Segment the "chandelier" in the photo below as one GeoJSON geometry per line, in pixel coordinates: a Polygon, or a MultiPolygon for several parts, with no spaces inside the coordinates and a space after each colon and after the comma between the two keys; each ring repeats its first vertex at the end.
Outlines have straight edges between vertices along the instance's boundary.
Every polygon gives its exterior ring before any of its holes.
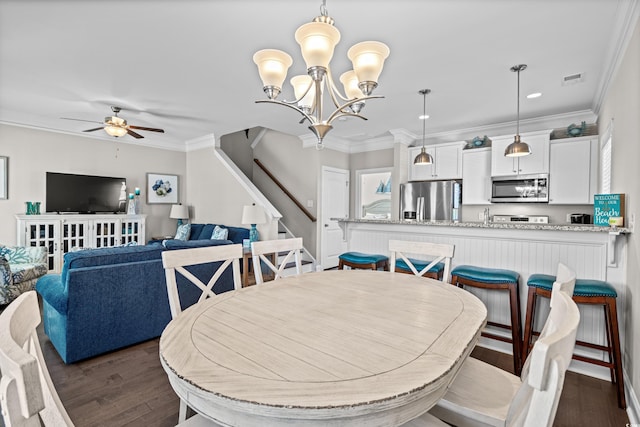
{"type": "Polygon", "coordinates": [[[292,101],[276,100],[277,96],[281,93],[288,69],[293,63],[291,56],[280,50],[266,49],[256,52],[253,57],[263,83],[263,89],[269,99],[255,101],[259,103],[267,102],[289,107],[299,112],[303,117],[302,122],[308,121],[310,130],[314,133],[318,140],[316,147],[321,150],[323,138],[333,127],[331,123],[339,117],[352,116],[367,120],[360,112],[364,106],[366,100],[383,97],[370,95],[378,84],[378,79],[390,50],[384,43],[373,41],[365,41],[356,44],[349,49],[347,54],[353,65],[353,69],[342,74],[339,79],[344,88],[344,94],[340,92],[333,79],[329,66],[335,47],[340,39],[340,33],[334,25],[334,21],[328,14],[326,8],[326,0],[323,0],[320,10],[322,14],[311,21],[299,27],[295,33],[295,40],[300,46],[302,55],[307,67],[307,74],[295,76],[290,80],[296,99],[292,101]],[[323,118],[324,108],[323,95],[326,91],[336,109],[327,118],[323,118]]]}

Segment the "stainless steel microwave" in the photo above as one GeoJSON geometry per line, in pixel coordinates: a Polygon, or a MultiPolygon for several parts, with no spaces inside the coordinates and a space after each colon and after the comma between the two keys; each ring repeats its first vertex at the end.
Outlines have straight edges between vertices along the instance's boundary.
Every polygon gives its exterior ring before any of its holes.
{"type": "Polygon", "coordinates": [[[491,203],[548,203],[549,199],[548,184],[548,174],[536,174],[534,175],[525,175],[502,177],[492,177],[491,203]]]}

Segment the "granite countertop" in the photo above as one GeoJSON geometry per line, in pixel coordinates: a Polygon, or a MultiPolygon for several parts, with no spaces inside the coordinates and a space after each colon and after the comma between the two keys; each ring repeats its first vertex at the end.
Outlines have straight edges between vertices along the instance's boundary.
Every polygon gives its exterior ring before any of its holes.
{"type": "Polygon", "coordinates": [[[371,219],[331,218],[331,220],[335,220],[339,222],[347,222],[373,224],[388,224],[409,225],[432,226],[439,226],[471,228],[505,229],[528,230],[569,231],[578,232],[612,232],[622,234],[626,234],[631,233],[631,229],[623,227],[609,227],[595,226],[591,224],[533,224],[511,223],[490,223],[486,225],[482,222],[473,222],[435,221],[412,221],[385,219],[371,219]]]}

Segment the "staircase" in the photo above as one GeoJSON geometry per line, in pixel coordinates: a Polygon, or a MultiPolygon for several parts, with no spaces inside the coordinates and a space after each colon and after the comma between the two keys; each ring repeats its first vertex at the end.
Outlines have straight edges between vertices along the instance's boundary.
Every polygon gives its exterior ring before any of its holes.
{"type": "MultiPolygon", "coordinates": [[[[301,252],[301,272],[306,273],[316,271],[317,263],[314,257],[313,257],[303,245],[301,252]]],[[[296,237],[288,229],[280,220],[278,231],[278,238],[283,239],[296,237]]],[[[283,276],[296,275],[295,262],[289,262],[286,266],[283,272],[283,276]]],[[[286,256],[288,252],[278,253],[278,264],[279,266],[286,256]]]]}

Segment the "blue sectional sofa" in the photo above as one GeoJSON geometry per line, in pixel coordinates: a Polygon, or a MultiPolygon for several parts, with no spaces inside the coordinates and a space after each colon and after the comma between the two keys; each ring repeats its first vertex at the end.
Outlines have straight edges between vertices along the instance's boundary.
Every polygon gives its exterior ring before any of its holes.
{"type": "MultiPolygon", "coordinates": [[[[36,285],[37,292],[42,296],[43,308],[44,330],[65,363],[71,363],[160,336],[171,317],[161,256],[162,251],[234,243],[230,240],[197,239],[192,241],[169,240],[162,242],[154,242],[147,245],[86,250],[65,254],[63,268],[60,274],[49,274],[39,279],[36,285]]],[[[196,302],[200,294],[199,289],[182,277],[178,277],[178,288],[183,309],[196,302]]],[[[206,283],[220,263],[211,263],[187,268],[206,283]]],[[[227,268],[213,290],[217,293],[233,290],[232,271],[227,268]]],[[[242,234],[242,228],[237,233],[242,234]]]]}

